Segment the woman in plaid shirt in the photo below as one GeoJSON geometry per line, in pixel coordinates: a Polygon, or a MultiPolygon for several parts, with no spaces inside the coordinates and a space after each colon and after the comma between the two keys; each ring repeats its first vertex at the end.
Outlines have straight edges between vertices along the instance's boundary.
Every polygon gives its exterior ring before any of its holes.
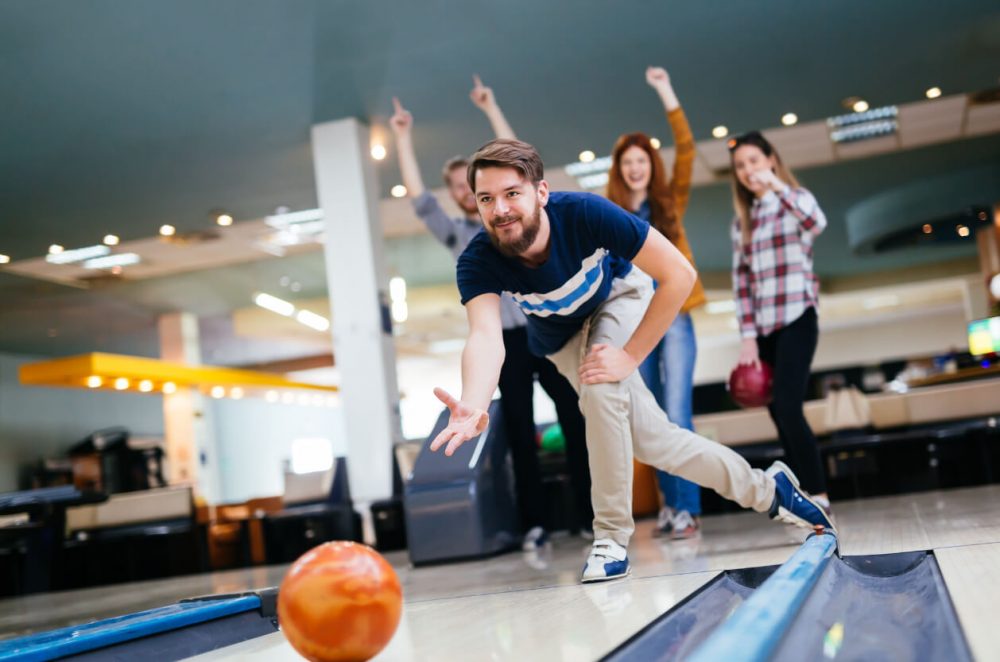
{"type": "Polygon", "coordinates": [[[818,339],[817,313],[819,284],[813,270],[813,242],[826,226],[826,218],[812,194],[800,186],[771,144],[757,131],[729,140],[732,171],[733,195],[736,216],[732,229],[734,251],[733,284],[742,345],[739,360],[742,365],[769,362],[774,368],[773,401],[768,407],[788,463],[801,480],[803,486],[825,509],[829,510],[826,483],[816,439],[804,415],[803,408],[811,366],[818,339]]]}
{"type": "MultiPolygon", "coordinates": [[[[622,134],[614,146],[606,196],[613,202],[649,222],[675,245],[694,266],[694,261],[682,222],[689,198],[696,143],[665,68],[649,67],[646,72],[646,81],[659,95],[673,134],[675,151],[672,176],[668,182],[666,168],[658,150],[645,133],[622,134]]],[[[664,337],[639,368],[642,378],[670,420],[681,427],[692,431],[692,395],[696,350],[696,340],[690,312],[707,301],[701,281],[697,280],[691,293],[664,337]]],[[[668,534],[675,539],[691,538],[699,534],[701,505],[699,485],[657,469],[657,480],[665,502],[658,518],[656,534],[668,534]]]]}

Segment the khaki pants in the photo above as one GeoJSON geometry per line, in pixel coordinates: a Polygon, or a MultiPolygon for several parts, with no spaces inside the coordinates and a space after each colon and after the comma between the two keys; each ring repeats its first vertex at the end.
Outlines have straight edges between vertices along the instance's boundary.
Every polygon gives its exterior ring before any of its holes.
{"type": "Polygon", "coordinates": [[[709,488],[744,507],[765,513],[774,499],[774,482],[759,469],[753,469],[740,455],[723,445],[672,424],[636,371],[620,382],[582,385],[579,380],[578,368],[591,344],[606,343],[622,348],[629,339],[645,313],[652,295],[652,281],[637,268],[624,278],[615,280],[608,298],[585,323],[582,329],[557,352],[549,357],[579,393],[579,404],[586,421],[586,435],[592,483],[595,539],[609,538],[626,547],[634,530],[632,504],[633,456],[640,461],[709,488]]]}

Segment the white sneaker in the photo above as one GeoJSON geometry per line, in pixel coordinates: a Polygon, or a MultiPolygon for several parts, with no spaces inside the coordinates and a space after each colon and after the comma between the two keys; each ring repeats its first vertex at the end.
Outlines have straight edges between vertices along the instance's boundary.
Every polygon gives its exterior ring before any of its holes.
{"type": "Polygon", "coordinates": [[[548,534],[541,526],[535,526],[525,534],[522,544],[522,551],[535,551],[544,546],[548,541],[548,534]]]}
{"type": "Polygon", "coordinates": [[[676,513],[673,508],[666,506],[662,506],[658,514],[656,527],[653,532],[654,537],[670,534],[673,530],[673,523],[676,513]]]}
{"type": "Polygon", "coordinates": [[[609,539],[599,539],[594,542],[589,556],[583,570],[581,581],[585,583],[611,580],[626,577],[631,573],[626,548],[609,539]]]}

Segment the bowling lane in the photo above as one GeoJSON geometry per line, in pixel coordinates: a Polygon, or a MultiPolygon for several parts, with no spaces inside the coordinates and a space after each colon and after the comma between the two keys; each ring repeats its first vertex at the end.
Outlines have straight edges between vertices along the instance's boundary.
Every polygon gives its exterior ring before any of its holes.
{"type": "MultiPolygon", "coordinates": [[[[713,578],[716,572],[700,572],[673,576],[634,578],[628,581],[586,585],[580,584],[406,603],[400,628],[387,648],[374,659],[387,661],[497,659],[554,660],[588,660],[600,657],[637,632],[653,619],[713,578]]],[[[224,660],[301,660],[279,632],[191,658],[202,662],[224,660]]]]}
{"type": "Polygon", "coordinates": [[[997,626],[997,597],[1000,593],[1000,543],[994,543],[937,549],[935,554],[943,576],[974,658],[980,660],[1000,659],[1000,630],[997,626]]]}

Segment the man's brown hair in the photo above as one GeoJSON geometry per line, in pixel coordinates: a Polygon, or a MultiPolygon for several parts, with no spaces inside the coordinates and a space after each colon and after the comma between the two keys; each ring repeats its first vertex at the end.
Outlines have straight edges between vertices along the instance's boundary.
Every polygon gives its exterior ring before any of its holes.
{"type": "Polygon", "coordinates": [[[468,169],[469,161],[466,157],[458,155],[447,160],[442,169],[442,174],[445,185],[447,186],[451,184],[450,176],[453,171],[460,168],[464,171],[468,169]]]}
{"type": "Polygon", "coordinates": [[[530,144],[514,139],[494,139],[484,145],[472,155],[470,164],[468,168],[468,183],[475,193],[475,177],[478,170],[491,167],[506,168],[513,168],[520,172],[523,177],[528,180],[535,186],[543,179],[544,173],[543,163],[536,149],[530,144]]]}

